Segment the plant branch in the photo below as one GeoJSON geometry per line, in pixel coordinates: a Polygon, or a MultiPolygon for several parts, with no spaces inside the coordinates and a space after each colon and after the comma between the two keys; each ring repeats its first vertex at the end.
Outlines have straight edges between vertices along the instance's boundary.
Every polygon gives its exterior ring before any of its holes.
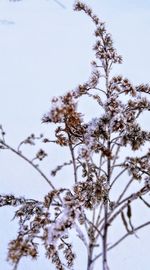
{"type": "MultiPolygon", "coordinates": [[[[119,203],[116,206],[115,211],[122,203],[123,205],[117,212],[112,215],[112,217],[110,217],[108,221],[110,225],[114,219],[127,207],[129,202],[130,202],[130,203],[139,198],[139,196],[144,195],[149,191],[150,191],[150,188],[148,184],[147,186],[145,186],[140,190],[138,192],[134,193],[127,197],[119,203]]],[[[101,229],[105,226],[103,225],[101,229]]]]}
{"type": "Polygon", "coordinates": [[[126,192],[129,187],[133,181],[133,178],[129,180],[129,181],[120,195],[118,199],[116,204],[118,204],[126,192]]]}
{"type": "MultiPolygon", "coordinates": [[[[124,235],[119,239],[112,245],[107,249],[109,251],[118,245],[126,238],[131,235],[132,235],[137,231],[149,225],[150,225],[150,221],[147,222],[135,228],[133,228],[135,229],[129,232],[124,235]]],[[[102,256],[102,253],[98,253],[100,254],[96,255],[92,262],[93,263],[100,257],[102,256]]]]}
{"type": "Polygon", "coordinates": [[[110,186],[111,189],[112,187],[116,181],[127,169],[126,168],[124,169],[115,177],[110,186]]]}
{"type": "Polygon", "coordinates": [[[6,142],[1,141],[1,145],[2,144],[8,149],[15,154],[24,160],[34,168],[44,179],[54,191],[55,189],[55,187],[54,186],[45,174],[41,171],[37,165],[36,165],[25,156],[20,152],[19,152],[12,147],[5,143],[6,142]]]}

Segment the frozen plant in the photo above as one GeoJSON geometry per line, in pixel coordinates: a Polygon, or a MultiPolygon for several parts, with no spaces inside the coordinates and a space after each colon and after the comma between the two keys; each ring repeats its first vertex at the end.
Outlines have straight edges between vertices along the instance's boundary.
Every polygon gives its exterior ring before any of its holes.
{"type": "Polygon", "coordinates": [[[15,216],[19,225],[17,238],[10,242],[8,248],[8,259],[16,270],[22,257],[27,256],[37,259],[38,253],[38,244],[40,240],[45,248],[46,257],[50,259],[58,270],[75,269],[74,262],[79,253],[70,237],[73,231],[83,244],[87,252],[87,270],[96,270],[96,263],[102,256],[102,265],[97,268],[105,270],[111,269],[108,259],[108,252],[117,246],[130,235],[137,235],[137,231],[149,225],[150,221],[141,221],[141,224],[135,224],[132,219],[134,213],[133,204],[138,200],[149,208],[148,195],[150,188],[150,149],[143,146],[150,141],[150,132],[142,129],[139,122],[139,118],[143,112],[150,110],[150,103],[148,99],[150,92],[150,86],[144,84],[135,86],[126,78],[122,76],[112,76],[112,69],[114,65],[122,63],[122,58],[117,52],[113,45],[112,37],[107,31],[105,25],[93,12],[88,6],[80,2],[75,2],[74,11],[83,11],[93,22],[95,26],[95,37],[96,41],[94,47],[95,59],[92,63],[92,71],[91,76],[87,82],[64,95],[52,98],[52,105],[50,111],[42,118],[43,123],[56,125],[54,139],[48,138],[41,135],[37,137],[33,134],[19,144],[18,149],[10,146],[6,139],[5,133],[1,125],[0,151],[9,150],[31,165],[49,185],[49,189],[42,201],[32,199],[18,198],[10,194],[0,195],[0,207],[11,206],[16,207],[15,216]],[[43,144],[55,144],[62,148],[69,148],[71,158],[51,171],[51,177],[47,176],[40,167],[35,164],[35,160],[40,162],[49,155],[44,150],[40,149],[32,160],[25,156],[22,151],[22,145],[27,144],[34,145],[37,140],[42,140],[43,144]],[[78,110],[78,105],[85,96],[96,103],[99,110],[96,118],[92,118],[89,122],[85,121],[83,113],[78,110]],[[59,189],[55,188],[53,178],[66,166],[72,166],[72,180],[68,189],[63,186],[59,189]],[[110,244],[108,233],[113,226],[115,221],[121,219],[126,232],[119,238],[110,244]],[[122,181],[122,189],[117,197],[113,195],[117,185],[122,181]],[[129,156],[124,157],[124,148],[128,149],[129,156]],[[136,182],[138,188],[133,192],[132,184],[136,182]],[[124,175],[126,180],[121,180],[124,175]]]}

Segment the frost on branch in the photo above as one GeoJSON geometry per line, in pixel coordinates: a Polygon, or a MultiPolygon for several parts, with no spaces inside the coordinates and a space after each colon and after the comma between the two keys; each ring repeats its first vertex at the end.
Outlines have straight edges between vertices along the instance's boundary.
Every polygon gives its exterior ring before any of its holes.
{"type": "Polygon", "coordinates": [[[48,192],[42,201],[32,199],[18,198],[13,195],[0,195],[0,207],[11,206],[16,207],[14,218],[18,220],[19,227],[17,238],[11,241],[8,247],[8,260],[13,263],[16,270],[22,257],[29,257],[36,259],[40,252],[39,242],[45,247],[45,255],[54,264],[56,269],[75,269],[75,257],[80,255],[74,244],[74,237],[78,237],[87,253],[87,270],[94,270],[96,260],[102,256],[102,270],[110,269],[107,256],[108,251],[120,244],[125,238],[133,234],[137,237],[136,232],[145,226],[150,225],[149,221],[136,226],[136,218],[132,219],[134,212],[134,204],[138,199],[146,208],[150,207],[148,194],[150,190],[150,131],[142,129],[141,118],[145,112],[150,112],[150,103],[149,99],[150,89],[149,84],[136,86],[128,79],[120,75],[113,76],[111,72],[114,65],[122,63],[122,58],[114,48],[111,35],[107,32],[105,24],[98,18],[88,6],[78,1],[73,8],[77,11],[84,11],[94,23],[95,27],[94,33],[96,41],[94,45],[95,58],[92,62],[92,70],[90,78],[84,83],[79,85],[71,91],[58,97],[54,97],[51,102],[51,108],[43,117],[42,122],[56,127],[52,138],[45,137],[32,134],[19,143],[17,150],[10,146],[6,139],[6,133],[0,125],[0,151],[9,150],[26,162],[37,172],[48,185],[48,192]],[[41,146],[48,144],[54,143],[63,148],[67,148],[70,156],[66,160],[64,154],[62,163],[54,168],[50,168],[51,173],[48,177],[41,168],[43,158],[48,158],[49,148],[47,152],[41,146]],[[108,231],[113,228],[114,222],[120,218],[122,222],[122,227],[126,230],[126,234],[117,239],[110,246],[108,231]],[[86,121],[82,111],[81,100],[87,97],[90,106],[97,106],[97,116],[91,115],[91,120],[86,121]],[[64,175],[59,181],[61,188],[56,188],[54,177],[64,168],[72,168],[72,177],[68,178],[64,175]],[[39,149],[34,155],[33,160],[23,154],[23,148],[26,144],[34,147],[36,143],[40,143],[39,149]],[[137,190],[130,189],[133,182],[137,184],[137,190]],[[118,183],[120,188],[120,194],[116,195],[116,187],[118,183]],[[124,153],[125,148],[128,153],[128,158],[124,153]]]}

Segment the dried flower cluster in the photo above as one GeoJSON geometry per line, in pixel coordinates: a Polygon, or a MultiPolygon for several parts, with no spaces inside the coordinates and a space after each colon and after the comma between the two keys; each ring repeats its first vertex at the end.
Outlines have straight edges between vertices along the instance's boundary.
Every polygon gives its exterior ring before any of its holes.
{"type": "Polygon", "coordinates": [[[92,20],[96,26],[95,34],[96,42],[94,46],[95,59],[92,63],[92,71],[91,76],[87,82],[62,96],[53,98],[51,109],[42,119],[43,123],[56,124],[55,139],[45,138],[41,134],[38,138],[33,134],[20,143],[17,150],[7,144],[4,131],[1,125],[0,150],[8,149],[30,164],[43,178],[49,185],[52,190],[48,193],[42,201],[29,200],[24,198],[17,198],[12,195],[0,195],[0,207],[11,206],[17,207],[14,218],[18,218],[19,228],[17,239],[11,241],[8,248],[8,260],[12,262],[16,270],[20,260],[23,256],[29,256],[37,259],[39,239],[44,244],[46,257],[50,259],[57,270],[74,269],[74,261],[79,252],[75,252],[75,248],[70,238],[70,231],[74,231],[87,249],[87,270],[93,270],[95,261],[102,255],[102,270],[109,270],[107,255],[109,250],[120,244],[127,236],[134,234],[140,229],[150,224],[150,220],[136,227],[132,222],[132,203],[138,199],[142,201],[146,207],[150,207],[147,196],[150,190],[150,150],[143,147],[150,141],[150,132],[143,130],[140,125],[139,118],[143,112],[150,110],[150,102],[147,97],[150,92],[149,85],[134,86],[128,79],[121,76],[111,76],[111,70],[114,64],[122,62],[122,58],[114,48],[111,36],[107,31],[104,23],[100,21],[90,8],[78,1],[75,5],[74,10],[85,12],[92,20]],[[71,159],[51,170],[51,176],[55,176],[66,166],[72,166],[73,178],[68,188],[56,189],[50,178],[46,176],[39,166],[35,165],[34,160],[41,161],[48,155],[41,148],[32,160],[28,159],[19,149],[24,144],[34,145],[36,139],[40,139],[44,143],[54,143],[62,147],[68,147],[71,159]],[[98,103],[99,109],[97,117],[93,118],[87,123],[84,119],[84,114],[78,111],[78,105],[82,96],[86,96],[98,103]],[[118,217],[121,217],[123,225],[127,233],[111,245],[108,245],[108,229],[118,217]],[[129,179],[121,191],[119,196],[112,200],[115,187],[125,173],[129,179]],[[134,181],[137,180],[138,191],[127,196],[126,193],[134,181]],[[123,149],[128,147],[129,157],[122,158],[123,149]],[[145,153],[141,156],[138,151],[139,149],[145,153]]]}

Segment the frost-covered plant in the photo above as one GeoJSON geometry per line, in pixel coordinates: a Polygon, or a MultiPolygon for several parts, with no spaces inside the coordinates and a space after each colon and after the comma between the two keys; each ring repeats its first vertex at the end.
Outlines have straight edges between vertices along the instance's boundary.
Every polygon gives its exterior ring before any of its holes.
{"type": "Polygon", "coordinates": [[[92,20],[95,25],[95,34],[96,40],[94,48],[96,58],[92,63],[92,74],[87,82],[64,95],[52,98],[52,105],[50,110],[42,119],[43,123],[56,124],[55,139],[48,138],[43,136],[37,137],[33,134],[19,144],[18,149],[13,148],[6,142],[4,130],[1,125],[1,135],[0,146],[1,150],[8,149],[30,164],[43,178],[48,183],[51,190],[45,196],[42,202],[32,199],[18,198],[13,195],[0,195],[0,207],[9,206],[17,207],[14,217],[18,220],[19,228],[17,238],[9,243],[8,252],[8,260],[14,264],[14,269],[16,269],[22,257],[29,256],[36,259],[38,254],[38,244],[40,240],[44,246],[46,257],[50,259],[57,270],[74,269],[74,260],[78,255],[70,237],[72,231],[79,237],[87,251],[87,270],[95,269],[95,263],[102,256],[102,267],[98,269],[109,270],[107,257],[108,251],[120,244],[124,239],[150,224],[149,220],[136,226],[132,223],[132,204],[137,200],[141,200],[145,206],[150,207],[147,196],[150,190],[150,150],[143,146],[150,140],[150,132],[142,129],[138,120],[142,113],[150,110],[150,103],[147,98],[150,93],[150,85],[132,85],[130,81],[122,76],[112,76],[111,70],[115,64],[121,64],[122,58],[114,48],[112,38],[105,28],[105,24],[94,14],[90,8],[81,2],[76,2],[74,10],[79,11],[84,11],[92,20]],[[22,144],[29,144],[34,145],[38,138],[45,144],[52,143],[64,148],[69,148],[71,159],[53,169],[51,173],[51,179],[35,164],[35,160],[43,160],[47,155],[44,150],[40,149],[32,161],[21,152],[22,144]],[[85,122],[83,113],[78,111],[78,105],[85,96],[97,103],[98,116],[85,122]],[[68,188],[56,189],[52,179],[65,166],[72,166],[72,179],[68,188]],[[121,217],[126,233],[110,245],[108,240],[108,232],[116,220],[121,217]],[[114,193],[117,183],[121,182],[124,175],[127,180],[122,186],[119,196],[114,198],[114,193]],[[136,180],[138,189],[134,192],[129,189],[136,180]],[[130,155],[124,158],[123,151],[127,147],[130,155]],[[140,154],[139,149],[143,151],[142,157],[140,154]]]}

